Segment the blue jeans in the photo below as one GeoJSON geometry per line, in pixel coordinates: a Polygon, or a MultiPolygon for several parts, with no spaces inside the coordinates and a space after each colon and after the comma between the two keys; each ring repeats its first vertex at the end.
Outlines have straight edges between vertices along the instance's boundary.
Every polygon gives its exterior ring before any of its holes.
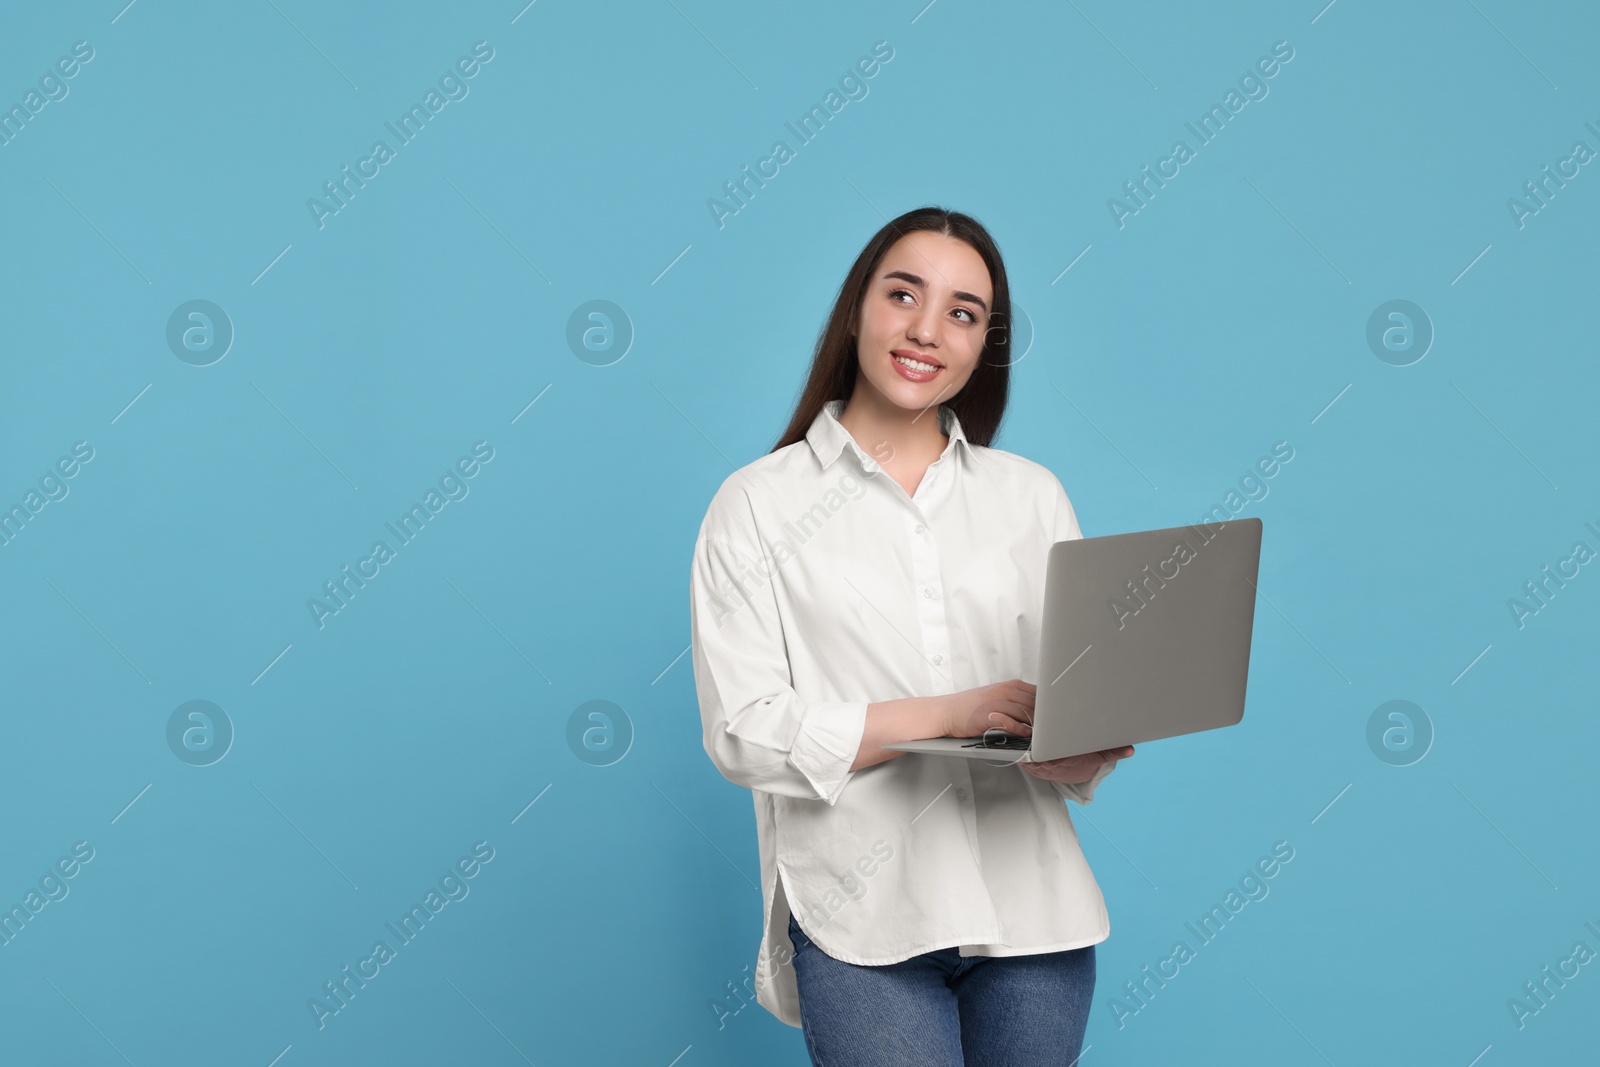
{"type": "Polygon", "coordinates": [[[1080,1053],[1096,977],[1094,945],[1058,952],[1001,957],[961,956],[954,946],[886,966],[861,966],[833,959],[812,942],[791,914],[789,924],[804,1036],[815,1067],[1034,1067],[1075,1065],[1080,1053]]]}

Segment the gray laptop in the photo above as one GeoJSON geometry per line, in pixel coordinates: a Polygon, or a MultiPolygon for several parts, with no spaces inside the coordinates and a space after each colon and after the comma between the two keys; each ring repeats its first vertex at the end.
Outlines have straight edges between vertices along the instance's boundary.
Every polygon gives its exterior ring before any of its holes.
{"type": "Polygon", "coordinates": [[[1032,737],[1012,735],[996,729],[974,738],[938,738],[890,744],[884,748],[986,759],[999,762],[1044,761],[1237,724],[1243,716],[1260,553],[1262,520],[1251,518],[1216,524],[1179,527],[1057,542],[1049,551],[1032,737]]]}

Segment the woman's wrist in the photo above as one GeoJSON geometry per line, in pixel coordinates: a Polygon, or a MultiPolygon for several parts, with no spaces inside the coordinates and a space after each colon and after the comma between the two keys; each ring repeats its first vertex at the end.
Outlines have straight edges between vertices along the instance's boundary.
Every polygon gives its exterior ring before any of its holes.
{"type": "Polygon", "coordinates": [[[930,732],[925,735],[928,737],[944,737],[950,734],[951,726],[950,719],[953,694],[943,694],[926,698],[926,704],[923,715],[924,728],[930,732]]]}
{"type": "Polygon", "coordinates": [[[867,718],[857,758],[851,769],[856,770],[905,755],[905,751],[882,748],[887,744],[944,736],[948,729],[949,696],[901,698],[868,704],[867,718]]]}

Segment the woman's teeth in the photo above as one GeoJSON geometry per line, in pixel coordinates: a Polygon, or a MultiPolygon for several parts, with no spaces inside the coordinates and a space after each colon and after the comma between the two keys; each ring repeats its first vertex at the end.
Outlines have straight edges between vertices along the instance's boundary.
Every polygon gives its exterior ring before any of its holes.
{"type": "Polygon", "coordinates": [[[893,358],[902,364],[921,373],[931,373],[940,368],[936,365],[928,364],[897,355],[894,355],[893,358]]]}

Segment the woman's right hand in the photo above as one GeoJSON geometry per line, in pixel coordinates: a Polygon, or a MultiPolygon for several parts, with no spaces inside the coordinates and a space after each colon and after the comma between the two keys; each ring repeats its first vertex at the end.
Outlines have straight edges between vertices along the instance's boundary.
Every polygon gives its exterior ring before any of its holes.
{"type": "Polygon", "coordinates": [[[1031,736],[1036,693],[1036,686],[1019,678],[946,695],[942,720],[943,736],[966,738],[980,736],[988,730],[998,729],[1010,734],[1031,736]]]}

